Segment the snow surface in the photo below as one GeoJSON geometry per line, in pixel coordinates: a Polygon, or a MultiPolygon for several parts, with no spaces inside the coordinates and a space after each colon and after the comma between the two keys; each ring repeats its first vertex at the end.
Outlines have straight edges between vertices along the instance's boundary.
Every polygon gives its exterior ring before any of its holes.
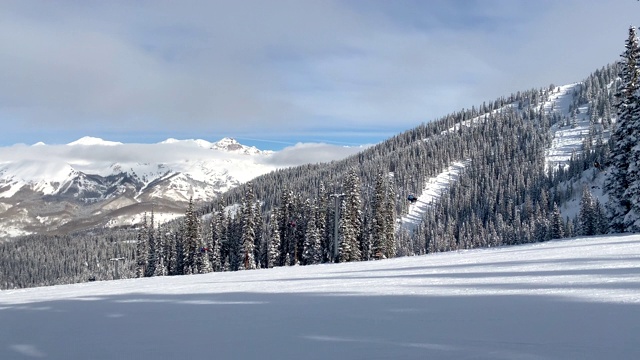
{"type": "Polygon", "coordinates": [[[121,280],[25,289],[0,291],[0,359],[48,358],[53,359],[224,359],[536,359],[640,359],[639,327],[640,321],[640,235],[596,237],[367,262],[296,267],[187,276],[121,280]]]}

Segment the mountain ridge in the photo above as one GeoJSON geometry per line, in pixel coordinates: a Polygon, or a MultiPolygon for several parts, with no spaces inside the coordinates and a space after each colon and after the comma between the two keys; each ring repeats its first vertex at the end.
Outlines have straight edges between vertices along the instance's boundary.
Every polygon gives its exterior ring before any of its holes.
{"type": "Polygon", "coordinates": [[[151,204],[158,217],[167,220],[182,215],[189,199],[199,202],[209,201],[219,194],[258,175],[280,167],[268,164],[267,158],[274,153],[241,144],[234,139],[227,137],[215,142],[198,139],[179,140],[171,138],[156,144],[127,144],[86,136],[64,145],[49,145],[38,143],[31,146],[32,154],[22,154],[21,159],[0,161],[0,238],[66,229],[81,229],[89,216],[98,217],[90,222],[98,226],[128,226],[139,220],[141,213],[149,210],[151,204]],[[135,161],[135,155],[123,156],[128,150],[145,152],[161,161],[135,161]],[[177,153],[183,156],[169,156],[164,161],[153,152],[168,154],[177,153]],[[51,158],[43,157],[50,149],[54,154],[51,158]],[[65,203],[69,211],[62,212],[58,210],[65,203]],[[127,210],[115,211],[123,207],[114,204],[126,204],[127,210]],[[112,161],[111,157],[119,157],[118,161],[112,161]]]}

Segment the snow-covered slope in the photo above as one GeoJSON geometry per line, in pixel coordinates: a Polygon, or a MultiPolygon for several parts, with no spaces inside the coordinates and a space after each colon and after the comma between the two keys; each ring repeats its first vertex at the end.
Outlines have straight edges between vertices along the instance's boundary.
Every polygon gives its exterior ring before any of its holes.
{"type": "MultiPolygon", "coordinates": [[[[552,143],[545,155],[545,163],[547,167],[562,167],[567,166],[572,154],[582,151],[582,145],[589,132],[589,118],[588,114],[589,103],[579,107],[575,115],[570,114],[570,106],[573,100],[574,93],[581,84],[580,82],[556,87],[548,94],[548,98],[543,102],[541,107],[549,116],[554,113],[563,118],[573,117],[570,125],[561,124],[554,125],[551,129],[552,143]]],[[[434,201],[449,187],[450,183],[455,181],[468,163],[464,161],[456,161],[436,176],[426,181],[421,192],[415,196],[419,199],[414,203],[409,205],[407,213],[399,220],[402,228],[411,231],[421,222],[424,214],[434,201]]],[[[602,189],[603,174],[593,169],[587,171],[579,183],[574,185],[576,197],[561,208],[563,216],[573,218],[579,209],[579,198],[582,186],[589,186],[594,196],[603,203],[607,201],[602,189]]],[[[482,115],[460,123],[443,132],[443,135],[459,130],[461,126],[471,126],[486,121],[487,117],[482,115]]],[[[492,111],[494,114],[510,108],[516,108],[518,104],[510,103],[492,111]]],[[[604,131],[604,141],[608,140],[609,133],[604,131]]]]}
{"type": "Polygon", "coordinates": [[[387,260],[184,276],[135,279],[0,291],[0,359],[48,358],[55,359],[107,359],[126,358],[147,359],[206,358],[253,359],[258,358],[301,359],[640,359],[640,345],[637,338],[640,319],[640,235],[585,238],[500,248],[445,253],[387,260]]]}
{"type": "Polygon", "coordinates": [[[46,145],[41,143],[31,146],[16,146],[0,149],[0,237],[12,236],[50,231],[69,231],[85,227],[130,225],[153,208],[159,219],[169,219],[183,214],[190,196],[197,202],[210,201],[218,194],[258,176],[284,166],[270,160],[274,153],[243,145],[228,137],[214,143],[203,140],[183,140],[169,139],[157,144],[125,144],[92,137],[84,137],[65,145],[46,145]]]}
{"type": "MultiPolygon", "coordinates": [[[[551,128],[553,140],[552,144],[546,155],[546,164],[551,167],[566,166],[573,153],[581,151],[583,142],[589,133],[589,120],[587,112],[589,105],[584,105],[578,108],[578,112],[573,120],[571,125],[556,124],[551,128]]],[[[555,112],[567,117],[571,117],[569,108],[572,101],[573,92],[581,83],[567,85],[558,87],[551,96],[549,100],[544,104],[544,108],[548,113],[555,112]]]]}

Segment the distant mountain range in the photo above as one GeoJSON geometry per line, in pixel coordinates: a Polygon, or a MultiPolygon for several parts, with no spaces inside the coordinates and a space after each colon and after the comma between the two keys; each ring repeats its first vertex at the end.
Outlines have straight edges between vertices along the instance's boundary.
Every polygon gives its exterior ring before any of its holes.
{"type": "Polygon", "coordinates": [[[156,144],[125,144],[92,137],[84,137],[65,145],[48,145],[41,143],[30,146],[16,146],[5,148],[0,159],[0,238],[37,233],[63,233],[86,228],[127,226],[139,221],[145,212],[153,211],[157,220],[162,221],[182,215],[191,196],[197,202],[210,201],[218,194],[260,175],[284,166],[271,161],[275,153],[243,145],[228,137],[213,143],[203,140],[183,140],[169,139],[156,144]]]}

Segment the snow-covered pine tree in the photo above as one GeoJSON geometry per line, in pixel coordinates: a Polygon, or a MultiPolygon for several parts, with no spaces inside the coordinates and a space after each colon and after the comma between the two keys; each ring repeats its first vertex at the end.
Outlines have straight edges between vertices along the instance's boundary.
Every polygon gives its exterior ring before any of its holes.
{"type": "Polygon", "coordinates": [[[598,222],[599,220],[596,213],[596,201],[591,192],[587,186],[583,187],[583,191],[580,204],[579,221],[580,226],[579,230],[579,234],[589,236],[598,234],[598,222]]]}
{"type": "Polygon", "coordinates": [[[251,183],[247,183],[244,201],[241,216],[242,231],[241,240],[240,257],[239,270],[247,270],[256,268],[256,263],[254,255],[256,234],[254,209],[255,205],[255,199],[251,183]]]}
{"type": "Polygon", "coordinates": [[[609,224],[606,215],[606,210],[600,201],[596,197],[595,210],[595,215],[598,221],[597,222],[596,234],[606,234],[609,228],[609,224]]]}
{"type": "Polygon", "coordinates": [[[295,219],[296,226],[295,227],[295,233],[296,245],[294,251],[294,257],[296,266],[303,263],[304,243],[306,239],[307,233],[307,224],[311,221],[315,221],[314,215],[312,215],[314,212],[315,202],[313,205],[308,197],[300,205],[299,210],[295,219]]]}
{"type": "Polygon", "coordinates": [[[295,245],[295,221],[293,193],[289,189],[285,188],[282,192],[278,216],[279,214],[278,220],[279,226],[281,247],[280,262],[279,266],[283,266],[287,261],[291,264],[291,259],[287,259],[290,254],[294,253],[295,245]]]}
{"type": "Polygon", "coordinates": [[[256,231],[256,237],[254,242],[255,246],[254,252],[254,256],[256,260],[256,266],[259,268],[263,268],[267,262],[267,249],[269,240],[265,235],[266,232],[265,227],[264,217],[262,215],[260,207],[260,201],[256,201],[255,209],[254,213],[255,217],[256,231]]]}
{"type": "Polygon", "coordinates": [[[231,215],[227,219],[226,229],[227,245],[227,251],[225,252],[225,256],[228,257],[229,263],[229,271],[237,271],[240,267],[240,263],[242,258],[241,253],[242,244],[241,240],[242,234],[242,229],[240,221],[241,215],[237,214],[234,219],[231,215]]]}
{"type": "Polygon", "coordinates": [[[551,225],[550,229],[551,233],[551,239],[559,239],[564,237],[564,230],[565,226],[563,217],[562,216],[556,203],[554,201],[552,213],[550,214],[551,218],[551,225]]]}
{"type": "Polygon", "coordinates": [[[326,190],[324,183],[320,181],[318,192],[318,197],[317,206],[318,210],[316,221],[316,225],[320,238],[321,244],[322,258],[321,262],[324,261],[328,261],[331,250],[330,243],[331,239],[328,235],[328,221],[327,221],[329,214],[328,207],[329,199],[329,195],[326,190]]]}
{"type": "Polygon", "coordinates": [[[192,274],[197,273],[196,264],[196,256],[199,252],[198,245],[200,244],[199,233],[199,221],[194,209],[193,198],[191,197],[189,201],[188,208],[185,215],[185,227],[184,231],[182,252],[183,256],[183,274],[192,274]]]}
{"type": "Polygon", "coordinates": [[[224,217],[224,213],[221,203],[217,212],[215,212],[211,221],[210,228],[211,226],[211,244],[212,248],[209,254],[210,260],[212,266],[212,270],[216,272],[222,271],[222,261],[221,252],[223,235],[224,217]]]}
{"type": "Polygon", "coordinates": [[[143,221],[140,228],[137,233],[136,252],[136,277],[140,278],[146,276],[146,270],[148,262],[148,234],[146,212],[143,217],[143,221]]]}
{"type": "Polygon", "coordinates": [[[272,268],[281,264],[280,259],[280,231],[276,214],[278,209],[274,209],[271,215],[269,225],[270,232],[269,230],[270,237],[268,247],[268,254],[267,267],[272,268]]]}
{"type": "Polygon", "coordinates": [[[385,222],[386,223],[385,230],[386,251],[385,256],[388,258],[395,257],[396,255],[396,201],[395,180],[393,175],[390,176],[387,182],[387,194],[385,214],[386,217],[385,222]]]}
{"type": "Polygon", "coordinates": [[[210,252],[212,248],[211,240],[212,236],[209,232],[212,228],[209,226],[205,227],[198,225],[198,243],[196,252],[195,256],[196,268],[196,273],[200,274],[209,273],[213,271],[210,259],[210,252]]]}
{"type": "Polygon", "coordinates": [[[304,265],[317,264],[322,261],[322,251],[320,234],[316,225],[316,221],[318,214],[317,205],[313,204],[310,216],[310,219],[307,223],[302,257],[304,265]]]}
{"type": "Polygon", "coordinates": [[[621,80],[620,86],[616,94],[616,105],[618,117],[610,141],[611,149],[608,172],[605,182],[605,189],[609,196],[607,207],[611,231],[616,233],[630,231],[632,226],[637,229],[635,224],[639,217],[640,195],[640,165],[640,156],[636,154],[640,149],[635,149],[640,131],[640,48],[635,27],[631,26],[629,30],[629,34],[622,57],[619,76],[621,80]],[[630,213],[633,207],[634,211],[630,213]]]}
{"type": "Polygon", "coordinates": [[[148,225],[146,230],[147,234],[146,234],[148,245],[147,247],[148,251],[147,266],[145,272],[145,276],[148,277],[154,276],[158,258],[158,250],[155,235],[154,213],[152,208],[150,218],[150,222],[148,225]]]}
{"type": "MultiPolygon", "coordinates": [[[[550,221],[540,205],[536,203],[535,210],[531,214],[531,221],[532,225],[530,227],[531,233],[531,242],[542,242],[547,241],[551,239],[551,221],[550,221]]],[[[502,217],[499,217],[497,223],[497,227],[503,227],[502,217]]]]}
{"type": "Polygon", "coordinates": [[[340,262],[355,261],[361,260],[360,241],[362,230],[362,207],[360,191],[361,191],[361,181],[355,170],[351,169],[348,173],[343,187],[345,192],[344,200],[342,204],[342,208],[340,220],[340,262]]]}
{"type": "Polygon", "coordinates": [[[207,246],[202,236],[199,237],[200,242],[198,247],[198,251],[196,255],[196,272],[199,274],[209,273],[213,271],[211,263],[209,257],[208,253],[210,249],[207,246]]]}
{"type": "Polygon", "coordinates": [[[373,211],[371,223],[372,251],[372,255],[374,259],[379,259],[386,258],[387,250],[386,248],[387,244],[386,239],[387,233],[386,229],[387,225],[387,219],[386,212],[387,208],[386,193],[386,187],[385,178],[383,174],[379,172],[376,178],[376,182],[374,190],[374,195],[372,211],[373,211]]]}
{"type": "Polygon", "coordinates": [[[162,233],[162,228],[158,223],[158,228],[155,235],[156,241],[156,248],[158,255],[156,259],[156,268],[152,276],[164,276],[168,274],[167,267],[167,258],[168,252],[167,243],[167,239],[166,235],[162,233]]]}
{"type": "Polygon", "coordinates": [[[182,231],[178,231],[176,232],[170,232],[167,234],[166,245],[168,252],[167,263],[168,275],[178,275],[182,273],[182,258],[183,260],[182,251],[182,242],[180,238],[182,231]]]}
{"type": "Polygon", "coordinates": [[[339,220],[339,250],[338,254],[339,262],[343,262],[356,261],[360,258],[355,258],[354,253],[353,247],[356,246],[357,248],[355,237],[355,232],[349,219],[344,215],[346,212],[346,202],[342,202],[341,207],[341,216],[339,220]]]}
{"type": "Polygon", "coordinates": [[[313,240],[311,243],[313,256],[311,260],[313,264],[317,264],[322,263],[323,257],[322,244],[322,240],[320,232],[317,226],[314,231],[311,232],[311,236],[313,240]]]}

